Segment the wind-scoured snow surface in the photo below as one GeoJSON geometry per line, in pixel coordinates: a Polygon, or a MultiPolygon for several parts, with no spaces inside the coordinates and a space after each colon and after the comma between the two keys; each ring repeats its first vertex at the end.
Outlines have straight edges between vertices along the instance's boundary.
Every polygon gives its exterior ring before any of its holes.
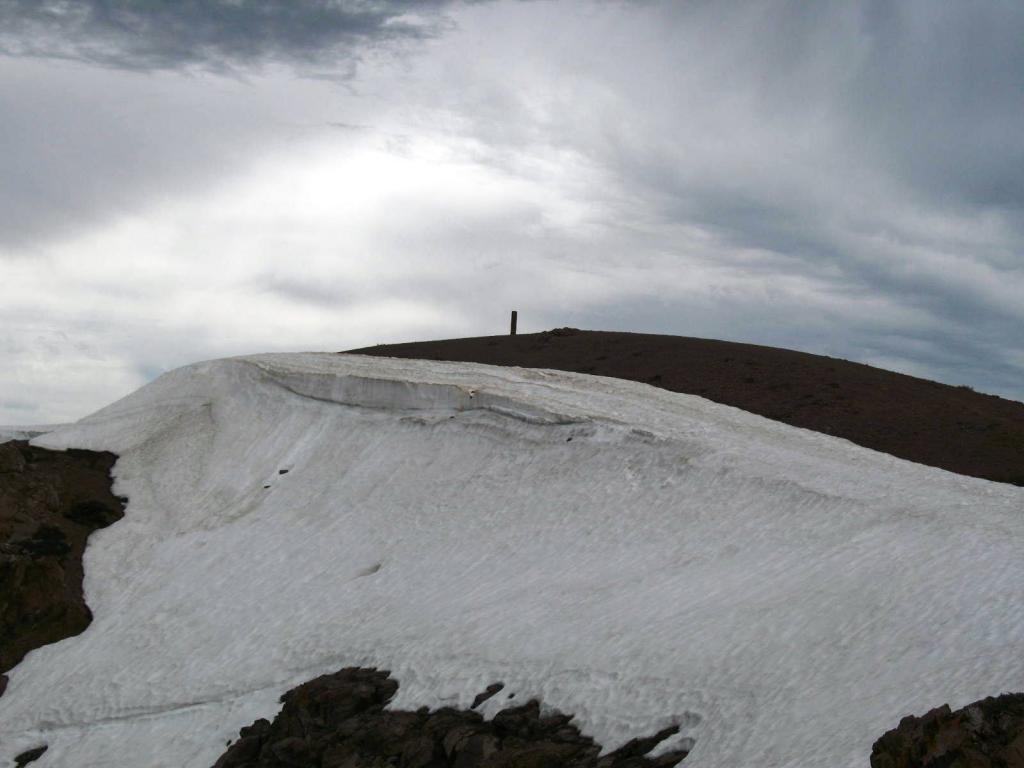
{"type": "Polygon", "coordinates": [[[391,669],[401,685],[394,707],[467,705],[489,682],[507,684],[484,713],[533,697],[576,716],[581,728],[608,748],[676,721],[693,745],[688,766],[867,766],[872,742],[904,715],[1024,687],[1024,489],[948,474],[706,401],[632,382],[556,372],[354,356],[299,354],[254,356],[199,364],[175,371],[83,421],[35,439],[46,448],[77,447],[118,452],[115,493],[131,497],[124,520],[91,536],[85,559],[85,593],[96,618],[84,634],[35,651],[16,667],[0,704],[0,762],[41,743],[50,744],[39,766],[210,766],[242,725],[277,713],[280,693],[321,673],[356,664],[391,669]]]}

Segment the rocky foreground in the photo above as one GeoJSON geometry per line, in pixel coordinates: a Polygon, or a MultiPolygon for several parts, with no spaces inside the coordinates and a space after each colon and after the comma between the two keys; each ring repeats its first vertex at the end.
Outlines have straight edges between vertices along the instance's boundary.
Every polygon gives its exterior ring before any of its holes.
{"type": "MultiPolygon", "coordinates": [[[[401,768],[540,768],[569,765],[575,768],[670,768],[687,756],[686,750],[672,750],[653,758],[645,756],[661,742],[678,731],[678,727],[670,727],[648,738],[634,740],[600,758],[601,747],[571,724],[572,716],[559,713],[543,713],[536,700],[501,710],[489,721],[475,711],[453,709],[405,711],[384,709],[400,686],[386,671],[348,667],[336,673],[319,677],[286,693],[281,699],[284,706],[273,722],[261,719],[241,730],[240,737],[217,762],[214,768],[285,768],[307,766],[326,768],[356,768],[360,766],[397,766],[401,768]]],[[[477,698],[474,706],[501,692],[502,685],[494,684],[477,698]]]]}
{"type": "Polygon", "coordinates": [[[919,717],[909,716],[901,721],[898,727],[887,733],[874,744],[871,756],[871,768],[1018,768],[1024,765],[1024,694],[1018,693],[986,698],[953,712],[946,704],[919,717]]]}
{"type": "Polygon", "coordinates": [[[123,516],[125,500],[112,495],[110,472],[117,458],[114,454],[77,450],[61,452],[34,447],[23,441],[0,442],[0,696],[6,687],[7,679],[2,673],[9,671],[31,650],[81,633],[92,619],[82,593],[82,558],[88,536],[95,530],[112,524],[123,516]]]}
{"type": "MultiPolygon", "coordinates": [[[[601,748],[571,724],[572,716],[555,712],[543,714],[536,700],[503,709],[488,721],[475,711],[446,708],[433,711],[423,708],[414,712],[384,709],[400,686],[385,670],[349,668],[306,682],[282,696],[283,708],[272,722],[262,718],[243,730],[213,768],[258,768],[392,766],[399,768],[540,768],[559,766],[578,768],[670,768],[686,758],[686,750],[669,750],[653,758],[647,754],[679,729],[672,726],[647,738],[636,739],[599,758],[601,748]]],[[[954,712],[946,704],[920,717],[909,716],[874,744],[870,758],[871,768],[1021,768],[1024,764],[1024,694],[1007,694],[978,701],[954,712]]],[[[496,683],[476,697],[473,708],[502,693],[502,684],[496,683]]]]}

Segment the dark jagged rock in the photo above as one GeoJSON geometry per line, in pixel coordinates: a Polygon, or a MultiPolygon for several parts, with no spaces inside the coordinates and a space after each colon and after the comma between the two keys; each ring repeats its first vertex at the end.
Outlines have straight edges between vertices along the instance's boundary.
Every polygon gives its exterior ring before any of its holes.
{"type": "Polygon", "coordinates": [[[25,466],[25,460],[20,451],[17,443],[13,442],[0,443],[0,474],[9,473],[19,473],[23,471],[25,466]]]}
{"type": "Polygon", "coordinates": [[[48,748],[46,744],[38,747],[28,750],[18,755],[14,758],[17,768],[22,768],[26,765],[36,760],[44,754],[48,748]]]}
{"type": "Polygon", "coordinates": [[[120,519],[123,513],[122,508],[116,508],[107,503],[93,499],[74,504],[65,514],[68,519],[81,525],[94,529],[105,527],[120,519]]]}
{"type": "Polygon", "coordinates": [[[42,524],[26,539],[16,540],[9,545],[10,550],[17,554],[23,554],[36,559],[46,557],[62,557],[72,550],[67,537],[60,528],[46,524],[42,524]]]}
{"type": "Polygon", "coordinates": [[[947,704],[932,710],[920,717],[909,716],[902,719],[897,727],[883,735],[873,746],[870,760],[872,768],[1024,768],[1024,692],[985,698],[953,712],[947,704]]]}
{"type": "Polygon", "coordinates": [[[216,763],[214,768],[275,768],[317,766],[324,768],[358,768],[362,766],[408,768],[611,768],[670,768],[687,756],[685,751],[670,752],[653,759],[646,756],[656,745],[679,730],[673,726],[651,737],[635,740],[598,759],[601,748],[570,723],[572,716],[555,713],[542,716],[537,700],[500,711],[490,722],[474,711],[446,707],[432,712],[424,707],[414,712],[384,709],[399,688],[386,670],[347,668],[302,684],[282,696],[283,708],[272,723],[262,719],[241,730],[239,738],[216,763]]]}
{"type": "MultiPolygon", "coordinates": [[[[25,441],[0,442],[0,674],[12,669],[30,650],[81,633],[92,619],[82,593],[82,557],[89,533],[121,519],[125,500],[112,495],[110,471],[117,457],[112,454],[78,450],[59,452],[31,446],[25,441]]],[[[0,675],[0,696],[6,687],[7,678],[0,675]]]]}
{"type": "Polygon", "coordinates": [[[504,688],[504,684],[500,682],[496,682],[487,686],[485,690],[477,695],[471,705],[471,709],[475,709],[495,695],[504,688]]]}

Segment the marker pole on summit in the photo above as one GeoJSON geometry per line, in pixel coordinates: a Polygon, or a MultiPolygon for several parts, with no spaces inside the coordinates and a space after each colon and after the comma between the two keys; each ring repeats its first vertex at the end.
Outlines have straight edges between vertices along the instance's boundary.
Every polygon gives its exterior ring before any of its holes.
{"type": "Polygon", "coordinates": [[[511,315],[511,322],[510,335],[516,335],[517,327],[517,311],[512,310],[511,315]]]}

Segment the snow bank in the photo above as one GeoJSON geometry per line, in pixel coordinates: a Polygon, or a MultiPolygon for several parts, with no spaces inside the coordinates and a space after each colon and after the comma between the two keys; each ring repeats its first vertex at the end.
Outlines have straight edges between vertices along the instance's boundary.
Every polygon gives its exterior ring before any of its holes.
{"type": "Polygon", "coordinates": [[[118,452],[115,492],[131,498],[124,520],[92,535],[86,555],[86,598],[96,617],[85,634],[33,652],[14,671],[0,706],[0,762],[42,742],[51,745],[38,766],[209,766],[241,725],[276,713],[279,693],[316,675],[354,664],[391,669],[401,685],[395,707],[466,705],[491,681],[505,681],[505,692],[484,705],[487,714],[504,705],[507,691],[576,714],[581,728],[609,748],[677,721],[693,746],[685,766],[866,766],[872,741],[906,714],[1024,687],[1024,490],[945,473],[703,400],[630,382],[557,372],[352,356],[305,354],[256,356],[198,364],[169,373],[115,405],[34,441],[49,448],[77,447],[118,452]]]}

